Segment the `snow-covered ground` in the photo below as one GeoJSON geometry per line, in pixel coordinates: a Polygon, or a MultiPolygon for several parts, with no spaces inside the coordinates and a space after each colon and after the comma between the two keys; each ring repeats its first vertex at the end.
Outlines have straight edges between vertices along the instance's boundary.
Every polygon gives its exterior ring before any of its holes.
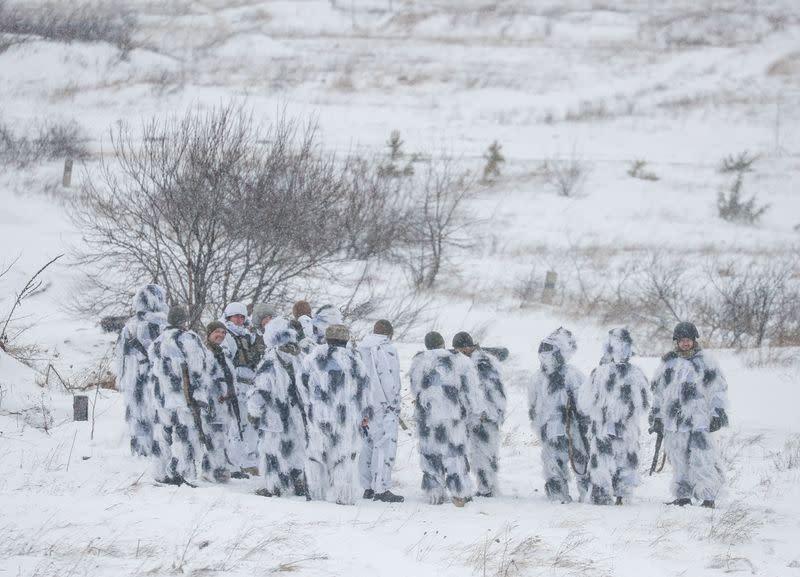
{"type": "MultiPolygon", "coordinates": [[[[513,351],[507,366],[509,409],[501,455],[501,497],[477,500],[463,509],[422,503],[415,440],[402,436],[396,473],[397,491],[408,498],[397,506],[362,501],[355,507],[255,497],[257,479],[195,489],[154,486],[146,463],[128,456],[121,400],[115,391],[100,390],[90,423],[71,423],[71,395],[0,354],[0,575],[261,574],[290,571],[303,575],[635,575],[800,574],[800,452],[797,351],[783,352],[787,364],[755,363],[731,351],[717,352],[730,383],[732,427],[718,434],[729,469],[729,486],[716,511],[665,508],[669,470],[646,479],[631,507],[551,506],[542,495],[538,448],[527,421],[524,387],[540,339],[562,323],[571,327],[580,341],[575,363],[587,373],[597,362],[605,329],[592,318],[576,319],[557,307],[521,305],[512,288],[524,275],[552,268],[569,279],[564,253],[663,250],[689,259],[713,254],[760,259],[797,252],[800,206],[794,185],[800,164],[800,11],[791,0],[760,2],[545,1],[257,0],[128,0],[138,17],[136,48],[124,56],[112,45],[29,40],[0,52],[0,121],[22,132],[45,120],[76,121],[86,130],[94,152],[108,151],[108,130],[116,121],[171,114],[236,98],[267,120],[285,105],[290,114],[317,117],[326,146],[336,150],[384,147],[392,130],[400,130],[407,152],[450,152],[481,170],[483,151],[496,139],[507,157],[502,179],[473,200],[481,246],[453,254],[433,295],[434,324],[448,338],[459,329],[477,330],[486,344],[503,344],[513,351]],[[733,225],[716,218],[716,194],[731,181],[716,171],[721,158],[747,150],[760,156],[744,190],[771,206],[757,226],[733,225]],[[592,169],[576,198],[560,198],[542,181],[542,160],[575,156],[592,169]],[[661,178],[653,182],[630,178],[626,172],[636,158],[661,178]],[[56,420],[46,433],[39,429],[43,402],[56,420]]],[[[64,211],[60,161],[2,170],[0,177],[0,269],[20,258],[0,283],[0,310],[3,320],[13,294],[43,263],[82,241],[64,211]]],[[[65,379],[78,380],[105,356],[114,337],[102,333],[95,319],[76,319],[66,307],[80,275],[67,256],[46,271],[47,290],[23,304],[19,326],[34,323],[19,340],[39,343],[65,379]]],[[[400,343],[404,371],[418,348],[426,323],[400,343]]],[[[637,361],[651,374],[658,359],[644,356],[637,361]]],[[[653,440],[648,438],[642,452],[643,467],[649,463],[653,440]]],[[[670,345],[656,341],[641,348],[658,351],[670,345]]]]}

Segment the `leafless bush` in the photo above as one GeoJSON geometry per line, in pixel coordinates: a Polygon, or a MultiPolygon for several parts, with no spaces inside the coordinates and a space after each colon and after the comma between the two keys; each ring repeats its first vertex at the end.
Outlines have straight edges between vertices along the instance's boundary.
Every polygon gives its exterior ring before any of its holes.
{"type": "Polygon", "coordinates": [[[715,259],[706,268],[706,277],[713,291],[700,305],[699,310],[705,324],[718,334],[718,338],[727,345],[736,347],[747,346],[761,347],[769,337],[777,344],[788,344],[798,338],[798,310],[797,301],[800,296],[797,279],[795,259],[775,259],[766,263],[756,262],[742,263],[738,260],[720,261],[715,259]]]}
{"type": "Polygon", "coordinates": [[[15,134],[13,130],[7,126],[0,124],[0,164],[7,163],[21,168],[42,160],[60,160],[68,158],[76,160],[86,160],[90,155],[87,145],[87,138],[83,131],[76,122],[62,123],[48,121],[39,124],[32,136],[15,134]]]}
{"type": "Polygon", "coordinates": [[[681,320],[692,319],[700,330],[704,343],[730,347],[797,346],[800,342],[800,279],[796,272],[796,256],[787,254],[769,259],[731,260],[713,257],[703,264],[687,265],[686,259],[660,252],[619,255],[610,262],[573,247],[565,254],[557,256],[564,272],[562,303],[575,315],[592,315],[607,323],[623,323],[635,328],[650,341],[668,338],[674,325],[681,320]]]}
{"type": "Polygon", "coordinates": [[[411,218],[412,198],[411,181],[404,178],[396,178],[394,173],[388,173],[381,157],[371,159],[355,158],[349,160],[344,170],[345,192],[345,205],[343,209],[343,232],[346,237],[346,250],[349,258],[360,260],[386,255],[403,235],[407,225],[411,218]]]}
{"type": "Polygon", "coordinates": [[[534,265],[528,273],[518,276],[515,281],[512,288],[514,297],[520,301],[520,306],[525,307],[539,300],[542,296],[543,280],[537,277],[537,270],[534,265]]]}
{"type": "Polygon", "coordinates": [[[545,178],[545,182],[556,192],[560,195],[566,197],[573,197],[579,194],[588,175],[591,171],[591,166],[585,162],[573,151],[570,157],[566,158],[556,157],[547,160],[543,163],[542,172],[545,178]]]}
{"type": "Polygon", "coordinates": [[[118,0],[110,2],[47,2],[41,3],[0,0],[0,32],[23,36],[36,36],[60,42],[108,42],[126,53],[134,47],[133,37],[137,23],[132,10],[124,3],[118,0]]]}
{"type": "Polygon", "coordinates": [[[476,218],[467,210],[466,201],[473,195],[475,181],[472,172],[457,169],[453,160],[442,157],[431,161],[425,168],[414,175],[412,185],[412,195],[408,212],[410,216],[393,256],[394,260],[402,264],[409,275],[413,286],[420,288],[432,288],[449,252],[454,248],[464,248],[470,245],[472,237],[470,230],[476,223],[476,218]]]}
{"type": "Polygon", "coordinates": [[[196,323],[207,306],[213,314],[230,300],[283,302],[306,274],[324,273],[343,258],[342,216],[349,202],[341,169],[333,156],[321,152],[317,127],[281,117],[266,129],[256,124],[249,112],[232,104],[204,112],[190,111],[181,117],[163,120],[156,118],[144,123],[142,138],[124,124],[111,131],[114,159],[103,163],[98,172],[89,176],[71,208],[72,219],[85,232],[85,249],[76,255],[94,289],[87,304],[96,311],[127,301],[133,287],[151,280],[165,287],[172,300],[190,306],[190,320],[196,323]]]}
{"type": "Polygon", "coordinates": [[[653,172],[645,169],[647,162],[641,159],[637,159],[632,162],[627,172],[630,177],[650,181],[658,181],[659,177],[653,172]]]}

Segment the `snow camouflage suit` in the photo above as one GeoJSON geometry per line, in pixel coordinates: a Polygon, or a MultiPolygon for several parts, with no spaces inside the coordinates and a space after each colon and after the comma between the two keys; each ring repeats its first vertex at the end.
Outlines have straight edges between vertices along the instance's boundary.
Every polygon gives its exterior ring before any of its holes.
{"type": "Polygon", "coordinates": [[[469,459],[472,471],[476,475],[478,495],[493,495],[497,489],[498,454],[500,439],[500,430],[505,419],[506,399],[498,360],[480,349],[476,349],[469,358],[476,368],[480,383],[476,396],[477,406],[473,407],[468,420],[469,442],[469,459]]]}
{"type": "Polygon", "coordinates": [[[357,457],[361,444],[361,421],[364,416],[371,417],[372,410],[369,404],[368,391],[369,383],[366,369],[358,354],[345,346],[325,344],[316,346],[302,361],[302,381],[309,399],[306,406],[309,438],[306,455],[306,474],[308,493],[312,499],[334,501],[340,504],[353,504],[358,483],[357,457]]]}
{"type": "Polygon", "coordinates": [[[236,393],[236,371],[232,360],[221,346],[207,341],[206,345],[216,362],[216,367],[213,372],[218,380],[217,388],[229,396],[233,395],[219,408],[221,420],[225,422],[225,427],[227,439],[226,445],[228,457],[233,465],[237,460],[231,456],[240,452],[243,441],[242,431],[244,427],[243,421],[247,419],[246,408],[239,405],[236,393]]]}
{"type": "Polygon", "coordinates": [[[417,353],[412,361],[409,373],[411,390],[414,397],[422,476],[421,486],[432,504],[442,504],[448,491],[452,498],[467,499],[474,495],[474,484],[469,474],[470,468],[468,457],[468,435],[467,424],[470,411],[479,404],[474,395],[479,386],[477,372],[468,358],[460,353],[444,349],[434,349],[417,353]]]}
{"type": "MultiPolygon", "coordinates": [[[[569,453],[571,444],[573,460],[579,473],[586,472],[588,461],[585,445],[585,418],[577,413],[575,402],[585,378],[576,368],[567,363],[576,350],[575,340],[571,332],[561,327],[542,341],[539,350],[540,370],[535,373],[529,385],[529,414],[534,430],[539,434],[542,445],[541,453],[546,495],[552,501],[569,502],[570,457],[569,453]]],[[[576,474],[579,496],[583,498],[588,488],[588,474],[576,474]]]]}
{"type": "Polygon", "coordinates": [[[116,344],[115,355],[115,366],[118,390],[122,393],[125,405],[125,418],[130,431],[130,448],[134,455],[146,456],[152,454],[154,438],[153,431],[156,422],[156,410],[150,378],[150,360],[146,352],[152,341],[158,337],[166,323],[167,302],[165,290],[157,285],[149,284],[138,289],[133,301],[134,316],[127,321],[116,344]]]}
{"type": "Polygon", "coordinates": [[[377,495],[391,489],[391,478],[397,450],[401,384],[398,352],[388,336],[379,334],[369,334],[359,343],[358,349],[367,371],[370,385],[368,393],[374,416],[370,420],[368,433],[364,438],[364,445],[360,455],[359,466],[361,485],[364,489],[372,489],[377,495]]]}
{"type": "Polygon", "coordinates": [[[228,432],[229,444],[229,457],[236,468],[258,467],[258,433],[246,419],[248,393],[253,386],[255,375],[255,369],[259,360],[256,356],[255,336],[246,325],[239,326],[228,320],[220,319],[225,325],[227,333],[221,346],[235,368],[235,389],[241,417],[241,431],[237,430],[235,426],[228,432]]]}
{"type": "Polygon", "coordinates": [[[210,481],[226,481],[229,477],[226,455],[226,419],[218,399],[224,392],[221,386],[222,380],[216,372],[217,366],[212,356],[196,333],[180,328],[167,326],[162,333],[151,345],[148,351],[152,364],[152,379],[160,421],[160,435],[168,450],[154,451],[156,480],[182,478],[188,480],[196,479],[198,475],[197,464],[203,478],[210,481]],[[187,395],[198,408],[200,425],[203,433],[202,437],[187,399],[187,395]],[[184,367],[188,375],[188,387],[184,380],[184,367]]]}
{"type": "Polygon", "coordinates": [[[640,423],[645,411],[649,408],[649,383],[641,369],[629,362],[632,352],[632,340],[628,329],[620,328],[609,331],[604,354],[598,367],[593,370],[587,383],[580,390],[577,401],[580,412],[588,417],[590,450],[589,459],[590,497],[592,504],[612,504],[612,497],[628,498],[639,483],[639,451],[640,423]]]}
{"type": "Polygon", "coordinates": [[[673,475],[671,489],[676,499],[693,497],[700,500],[715,500],[725,481],[725,474],[711,434],[713,420],[720,426],[728,426],[727,405],[727,383],[714,359],[696,346],[687,354],[674,350],[664,356],[652,382],[653,402],[650,418],[651,424],[656,418],[663,422],[665,453],[673,469],[673,475]]]}
{"type": "Polygon", "coordinates": [[[264,481],[264,487],[269,495],[280,496],[305,493],[304,478],[306,435],[304,403],[300,389],[297,385],[300,380],[302,371],[297,346],[297,335],[285,319],[275,318],[267,325],[264,335],[265,351],[264,356],[256,372],[254,387],[249,391],[247,408],[249,421],[258,433],[259,468],[264,481]]]}

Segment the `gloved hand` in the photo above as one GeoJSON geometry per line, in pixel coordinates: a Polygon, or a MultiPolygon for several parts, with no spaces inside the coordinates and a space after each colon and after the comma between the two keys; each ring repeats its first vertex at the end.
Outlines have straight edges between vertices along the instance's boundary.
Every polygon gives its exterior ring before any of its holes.
{"type": "Polygon", "coordinates": [[[664,426],[661,418],[654,418],[652,423],[648,431],[651,434],[663,435],[664,430],[664,426]]]}
{"type": "Polygon", "coordinates": [[[715,415],[711,417],[709,428],[709,432],[715,432],[728,425],[728,418],[725,410],[721,408],[717,408],[715,415]]]}

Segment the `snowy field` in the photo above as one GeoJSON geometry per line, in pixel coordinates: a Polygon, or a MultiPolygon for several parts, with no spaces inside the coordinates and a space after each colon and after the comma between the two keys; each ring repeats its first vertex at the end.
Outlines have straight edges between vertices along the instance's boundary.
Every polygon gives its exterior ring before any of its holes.
{"type": "MultiPolygon", "coordinates": [[[[119,120],[131,122],[236,100],[267,121],[283,106],[293,115],[317,118],[326,147],[337,151],[383,149],[392,130],[400,130],[408,152],[450,152],[479,172],[489,143],[499,141],[507,160],[500,179],[471,202],[479,246],[453,252],[431,296],[432,315],[399,343],[404,372],[427,329],[438,328],[448,341],[457,330],[472,330],[485,345],[507,345],[512,354],[505,366],[510,411],[503,432],[499,498],[474,500],[464,508],[427,506],[422,497],[415,439],[401,432],[395,479],[403,504],[360,502],[354,507],[255,497],[256,479],[194,489],[155,486],[146,463],[129,457],[121,398],[112,390],[90,391],[90,422],[71,423],[72,397],[54,382],[0,354],[0,575],[260,575],[289,572],[301,575],[578,575],[601,576],[751,574],[773,576],[800,576],[800,427],[797,416],[800,363],[797,349],[761,352],[767,361],[730,350],[715,351],[730,383],[731,427],[717,434],[728,469],[728,485],[715,510],[667,507],[669,470],[645,479],[630,507],[554,506],[544,499],[538,446],[528,424],[525,388],[539,340],[563,323],[578,336],[577,366],[587,375],[599,359],[606,327],[587,312],[521,301],[515,286],[533,272],[540,283],[546,270],[557,270],[566,289],[614,276],[621,258],[656,250],[693,264],[712,255],[761,262],[799,254],[800,205],[795,185],[800,163],[800,9],[791,0],[690,2],[614,1],[336,0],[103,0],[98,10],[130,9],[138,21],[129,52],[105,42],[63,42],[32,37],[0,49],[0,124],[23,134],[44,122],[77,122],[96,156],[75,167],[75,183],[109,151],[108,130],[119,120]],[[716,197],[731,181],[717,171],[721,158],[747,150],[760,158],[743,186],[770,207],[756,226],[733,225],[716,217],[716,197]],[[578,196],[559,197],[540,172],[543,160],[575,157],[590,169],[578,196]],[[626,171],[639,158],[660,180],[632,179],[626,171]],[[43,432],[37,406],[51,409],[55,424],[43,432]],[[590,259],[593,278],[581,280],[574,263],[590,259]]],[[[41,344],[39,369],[51,362],[66,379],[77,383],[108,354],[114,337],[102,332],[95,318],[76,318],[68,306],[80,274],[68,256],[83,240],[67,216],[64,199],[73,192],[60,186],[63,159],[21,167],[0,164],[0,270],[19,259],[0,281],[0,315],[4,320],[16,290],[46,261],[67,252],[46,274],[46,287],[19,309],[20,342],[41,344]]],[[[640,349],[654,355],[671,343],[640,338],[640,349]]],[[[649,376],[659,362],[655,355],[636,359],[649,376]]],[[[643,441],[641,465],[648,468],[654,439],[643,441]]],[[[407,420],[412,412],[404,379],[407,420]]]]}

